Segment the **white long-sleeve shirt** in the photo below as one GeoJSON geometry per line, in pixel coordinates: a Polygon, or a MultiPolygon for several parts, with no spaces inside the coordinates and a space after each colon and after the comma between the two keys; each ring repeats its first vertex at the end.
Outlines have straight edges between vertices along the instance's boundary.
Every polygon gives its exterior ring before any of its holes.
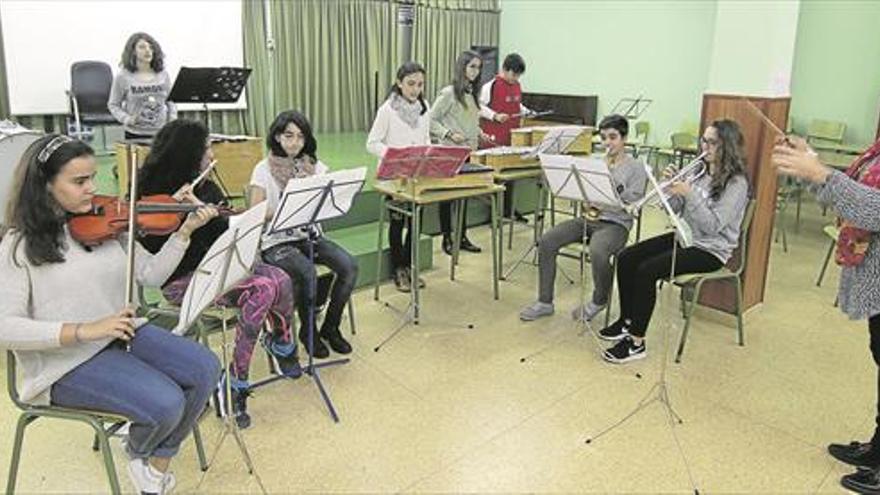
{"type": "Polygon", "coordinates": [[[426,112],[420,115],[416,127],[412,127],[403,121],[391,105],[391,99],[387,99],[378,109],[366,142],[367,151],[381,159],[388,147],[403,147],[417,145],[430,145],[430,112],[426,112]]]}
{"type": "MultiPolygon", "coordinates": [[[[48,404],[51,386],[68,372],[92,357],[110,343],[111,338],[65,346],[60,343],[63,323],[85,323],[109,316],[124,308],[127,257],[124,239],[106,242],[88,251],[66,234],[67,249],[63,254],[66,261],[32,266],[24,253],[24,241],[19,243],[16,256],[17,266],[12,256],[12,246],[17,235],[14,231],[7,234],[0,243],[0,321],[0,347],[14,350],[22,375],[19,392],[23,401],[48,404]]],[[[173,234],[160,251],[153,256],[136,242],[135,272],[138,282],[147,286],[161,286],[172,273],[183,256],[189,242],[173,234]]]]}

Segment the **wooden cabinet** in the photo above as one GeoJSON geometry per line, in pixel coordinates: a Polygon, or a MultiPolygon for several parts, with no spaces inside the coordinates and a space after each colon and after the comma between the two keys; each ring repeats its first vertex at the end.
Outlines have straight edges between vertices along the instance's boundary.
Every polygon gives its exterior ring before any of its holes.
{"type": "MultiPolygon", "coordinates": [[[[703,98],[700,128],[704,129],[716,120],[731,119],[738,123],[744,136],[746,157],[752,196],[756,201],[755,211],[748,238],[748,250],[745,270],[743,274],[743,308],[749,308],[763,301],[764,297],[775,212],[777,188],[777,175],[770,161],[771,152],[778,133],[750,108],[749,101],[763,112],[779,129],[786,129],[791,98],[771,98],[736,95],[705,94],[703,98]]],[[[732,283],[712,282],[704,285],[701,303],[733,314],[735,306],[735,287],[732,283]]]]}
{"type": "MultiPolygon", "coordinates": [[[[212,143],[214,157],[217,162],[216,172],[221,182],[221,186],[227,189],[230,197],[242,197],[245,188],[249,183],[251,173],[254,167],[263,157],[263,141],[257,138],[250,138],[239,141],[218,141],[212,143]]],[[[116,172],[118,181],[119,193],[124,198],[127,194],[128,181],[127,172],[128,152],[126,144],[115,143],[116,157],[116,172]]],[[[137,156],[137,167],[141,166],[149,153],[149,145],[135,145],[137,156]]]]}

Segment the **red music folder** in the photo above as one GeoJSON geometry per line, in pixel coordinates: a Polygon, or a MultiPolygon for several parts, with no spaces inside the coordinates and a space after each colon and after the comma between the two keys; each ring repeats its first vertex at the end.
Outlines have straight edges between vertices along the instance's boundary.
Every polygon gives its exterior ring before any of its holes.
{"type": "Polygon", "coordinates": [[[419,177],[445,178],[455,176],[470,156],[471,148],[460,146],[444,146],[420,145],[405,147],[389,147],[386,151],[378,168],[377,178],[383,180],[419,177]]]}

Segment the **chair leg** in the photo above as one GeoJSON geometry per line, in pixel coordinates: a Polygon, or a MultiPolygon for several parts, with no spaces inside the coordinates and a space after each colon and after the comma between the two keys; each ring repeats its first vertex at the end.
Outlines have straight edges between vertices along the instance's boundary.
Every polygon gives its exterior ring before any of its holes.
{"type": "Polygon", "coordinates": [[[687,313],[685,317],[685,323],[680,338],[679,346],[676,355],[675,362],[680,363],[687,337],[691,320],[694,312],[696,303],[699,297],[703,281],[701,280],[697,282],[697,283],[692,294],[690,304],[689,302],[687,313]]]}
{"type": "Polygon", "coordinates": [[[27,414],[22,414],[17,422],[16,430],[11,458],[9,471],[6,489],[6,493],[10,495],[14,493],[17,477],[17,473],[20,462],[20,458],[22,450],[24,435],[26,427],[36,418],[27,414]]]}
{"type": "Polygon", "coordinates": [[[744,332],[742,314],[742,287],[741,282],[739,277],[735,277],[736,287],[736,306],[738,333],[738,343],[740,346],[744,346],[744,332]]]}
{"type": "Polygon", "coordinates": [[[824,277],[825,273],[836,243],[833,239],[830,243],[818,277],[816,282],[816,286],[820,287],[824,277]]]}
{"type": "MultiPolygon", "coordinates": [[[[352,335],[356,335],[356,330],[355,315],[353,302],[350,297],[347,305],[348,309],[348,313],[350,325],[350,330],[352,335]]],[[[414,282],[418,283],[417,281],[414,282]]]]}
{"type": "Polygon", "coordinates": [[[88,421],[95,431],[98,436],[99,443],[107,475],[111,493],[117,495],[121,493],[119,483],[111,450],[109,445],[108,436],[99,421],[94,418],[88,421]]]}
{"type": "Polygon", "coordinates": [[[204,449],[204,446],[199,427],[197,423],[193,425],[193,429],[192,433],[197,453],[198,460],[201,471],[207,471],[208,465],[204,449]]]}

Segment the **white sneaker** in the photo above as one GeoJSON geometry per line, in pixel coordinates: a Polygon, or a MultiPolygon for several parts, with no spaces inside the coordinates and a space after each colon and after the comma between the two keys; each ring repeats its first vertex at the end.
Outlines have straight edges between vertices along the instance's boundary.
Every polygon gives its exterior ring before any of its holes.
{"type": "Polygon", "coordinates": [[[533,321],[539,318],[552,315],[554,312],[554,307],[552,303],[545,303],[537,301],[522,309],[519,316],[522,321],[533,321]]]}
{"type": "Polygon", "coordinates": [[[597,305],[591,301],[587,305],[579,306],[572,311],[571,315],[573,320],[580,321],[585,321],[589,322],[605,308],[605,305],[597,305]]]}
{"type": "Polygon", "coordinates": [[[146,460],[142,459],[131,459],[128,464],[128,471],[131,481],[137,491],[142,495],[163,495],[170,494],[176,485],[176,478],[170,471],[166,473],[162,473],[150,466],[146,460]]]}

